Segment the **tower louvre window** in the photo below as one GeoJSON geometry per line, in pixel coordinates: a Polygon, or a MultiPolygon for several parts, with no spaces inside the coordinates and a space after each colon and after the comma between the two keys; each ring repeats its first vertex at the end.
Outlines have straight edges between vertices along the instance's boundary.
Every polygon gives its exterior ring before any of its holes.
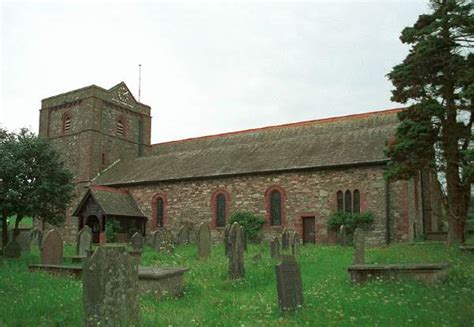
{"type": "Polygon", "coordinates": [[[123,136],[125,135],[125,130],[124,121],[121,119],[120,118],[117,122],[117,134],[123,136]]]}
{"type": "Polygon", "coordinates": [[[62,133],[66,133],[71,131],[71,126],[72,124],[71,115],[68,113],[64,115],[62,121],[62,133]]]}

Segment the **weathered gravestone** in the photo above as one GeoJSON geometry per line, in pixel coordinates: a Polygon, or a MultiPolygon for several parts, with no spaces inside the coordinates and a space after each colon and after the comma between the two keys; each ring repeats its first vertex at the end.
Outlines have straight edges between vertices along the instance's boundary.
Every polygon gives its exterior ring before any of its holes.
{"type": "Polygon", "coordinates": [[[365,262],[365,246],[364,231],[360,228],[359,227],[355,229],[354,234],[354,247],[355,247],[354,251],[353,264],[364,264],[365,262]]]}
{"type": "Polygon", "coordinates": [[[144,248],[145,239],[144,239],[143,235],[137,232],[135,232],[132,236],[130,240],[130,244],[133,250],[138,252],[142,252],[144,248]]]}
{"type": "Polygon", "coordinates": [[[18,243],[20,247],[22,252],[30,252],[31,248],[31,240],[30,235],[31,231],[29,230],[22,230],[15,238],[16,242],[18,243]]]}
{"type": "Polygon", "coordinates": [[[229,257],[230,251],[229,234],[231,227],[230,223],[229,225],[226,225],[224,232],[224,243],[225,255],[229,257]]]}
{"type": "Polygon", "coordinates": [[[110,244],[99,247],[90,258],[85,259],[82,273],[85,326],[126,326],[139,324],[138,271],[138,262],[129,256],[124,245],[120,246],[110,244]]]}
{"type": "Polygon", "coordinates": [[[190,243],[190,230],[189,226],[185,225],[183,225],[179,230],[176,239],[176,244],[181,245],[190,243]]]}
{"type": "Polygon", "coordinates": [[[279,258],[280,256],[280,242],[278,237],[275,237],[274,240],[272,240],[270,244],[271,250],[271,258],[279,258]]]}
{"type": "Polygon", "coordinates": [[[8,243],[4,249],[4,256],[7,258],[17,258],[21,257],[21,253],[22,251],[21,247],[15,239],[13,239],[8,243]]]}
{"type": "Polygon", "coordinates": [[[63,241],[59,233],[54,229],[50,229],[52,230],[47,231],[44,236],[42,240],[41,249],[41,263],[46,264],[59,265],[63,263],[63,241]]]}
{"type": "Polygon", "coordinates": [[[159,252],[160,248],[161,240],[161,231],[159,230],[154,230],[150,235],[150,244],[149,244],[152,248],[158,252],[159,252]]]}
{"type": "Polygon", "coordinates": [[[86,225],[79,232],[77,236],[77,240],[76,251],[77,256],[87,256],[88,254],[92,249],[92,232],[90,227],[86,225]]]}
{"type": "Polygon", "coordinates": [[[282,250],[286,250],[289,249],[289,232],[286,227],[284,229],[281,235],[281,248],[282,250]]]}
{"type": "Polygon", "coordinates": [[[300,246],[301,244],[299,234],[296,232],[292,232],[291,235],[290,239],[291,251],[292,255],[294,256],[299,254],[300,246]]]}
{"type": "Polygon", "coordinates": [[[37,246],[39,247],[41,245],[42,233],[40,230],[35,228],[30,233],[31,245],[33,246],[37,246]]]}
{"type": "Polygon", "coordinates": [[[161,249],[162,249],[170,253],[173,253],[174,251],[174,238],[172,233],[168,229],[164,228],[162,230],[161,236],[162,235],[161,245],[161,249]]]}
{"type": "Polygon", "coordinates": [[[205,259],[209,257],[211,250],[211,235],[209,225],[207,222],[202,222],[199,226],[196,240],[198,249],[198,258],[203,259],[205,259]]]}
{"type": "Polygon", "coordinates": [[[282,262],[275,266],[276,274],[276,279],[278,299],[279,306],[282,311],[294,310],[299,306],[303,305],[303,288],[300,269],[298,264],[293,256],[282,256],[282,262]]]}
{"type": "Polygon", "coordinates": [[[238,223],[234,222],[231,227],[229,234],[230,251],[229,252],[229,278],[234,279],[244,278],[245,273],[244,264],[244,250],[242,242],[242,229],[238,223]]]}
{"type": "Polygon", "coordinates": [[[345,225],[341,225],[339,230],[340,244],[342,246],[346,246],[347,244],[347,229],[345,225]]]}

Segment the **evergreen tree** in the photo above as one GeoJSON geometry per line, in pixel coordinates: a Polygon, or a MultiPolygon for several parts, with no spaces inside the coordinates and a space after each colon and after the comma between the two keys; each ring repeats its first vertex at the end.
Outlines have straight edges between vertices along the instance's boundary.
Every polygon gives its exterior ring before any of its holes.
{"type": "Polygon", "coordinates": [[[73,195],[72,174],[65,169],[59,155],[50,143],[46,140],[38,137],[24,129],[19,133],[10,133],[0,128],[0,217],[4,245],[7,240],[7,218],[16,215],[15,235],[20,221],[25,217],[33,217],[52,224],[57,225],[64,221],[66,208],[73,195]]]}
{"type": "Polygon", "coordinates": [[[411,177],[421,169],[436,169],[444,189],[449,227],[448,240],[449,245],[464,241],[464,232],[470,199],[470,186],[474,177],[474,150],[472,140],[472,125],[474,118],[473,106],[474,90],[474,28],[473,5],[471,1],[457,0],[430,0],[431,12],[420,16],[414,25],[403,30],[400,38],[403,43],[411,45],[409,53],[402,63],[395,66],[388,75],[395,88],[392,92],[392,100],[408,105],[407,109],[399,113],[401,123],[397,129],[395,142],[388,148],[388,154],[391,158],[387,173],[387,178],[404,179],[411,177]]]}

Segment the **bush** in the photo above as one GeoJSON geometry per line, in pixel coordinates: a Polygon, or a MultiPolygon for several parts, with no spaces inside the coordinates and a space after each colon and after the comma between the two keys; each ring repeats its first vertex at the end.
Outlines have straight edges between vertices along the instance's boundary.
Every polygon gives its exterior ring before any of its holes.
{"type": "Polygon", "coordinates": [[[331,214],[327,222],[328,226],[331,230],[338,230],[341,225],[345,225],[349,232],[354,231],[356,227],[361,227],[359,228],[367,229],[374,219],[374,214],[370,212],[358,213],[336,212],[331,214]]]}
{"type": "Polygon", "coordinates": [[[116,240],[116,235],[120,230],[120,223],[117,221],[113,219],[108,219],[106,222],[105,227],[105,231],[107,242],[115,242],[116,240]]]}
{"type": "Polygon", "coordinates": [[[250,241],[257,242],[261,239],[260,235],[260,231],[264,223],[263,217],[254,214],[249,212],[235,212],[230,219],[230,225],[234,222],[238,222],[245,230],[247,235],[247,239],[250,241]]]}

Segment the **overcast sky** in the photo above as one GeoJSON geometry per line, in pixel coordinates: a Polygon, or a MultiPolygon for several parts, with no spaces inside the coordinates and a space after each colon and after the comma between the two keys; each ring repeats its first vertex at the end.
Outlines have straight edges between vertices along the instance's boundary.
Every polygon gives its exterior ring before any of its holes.
{"type": "Polygon", "coordinates": [[[37,132],[41,99],[92,84],[109,88],[123,80],[138,98],[138,64],[142,64],[141,102],[152,106],[152,143],[263,126],[399,107],[390,101],[391,84],[385,76],[395,64],[402,61],[409,49],[399,41],[400,32],[405,26],[412,25],[420,14],[428,12],[427,1],[309,1],[303,2],[287,1],[210,1],[206,2],[166,1],[152,2],[104,1],[9,1],[1,0],[1,90],[0,125],[10,130],[27,127],[37,132]]]}

